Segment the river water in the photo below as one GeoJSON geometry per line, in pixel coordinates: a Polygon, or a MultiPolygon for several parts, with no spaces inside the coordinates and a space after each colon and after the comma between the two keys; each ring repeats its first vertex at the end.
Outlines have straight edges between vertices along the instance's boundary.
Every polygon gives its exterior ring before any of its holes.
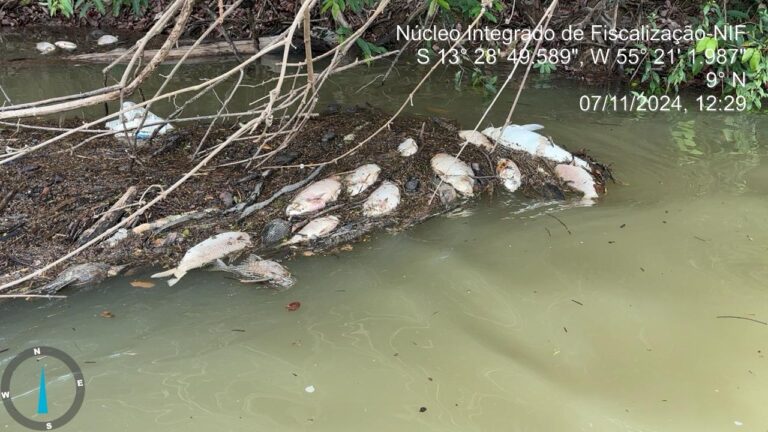
{"type": "MultiPolygon", "coordinates": [[[[42,345],[60,348],[80,362],[88,386],[82,411],[62,430],[83,431],[393,431],[764,431],[768,426],[768,359],[767,249],[768,245],[768,157],[765,144],[768,118],[754,114],[605,114],[583,113],[578,110],[579,96],[606,90],[569,81],[536,79],[524,95],[514,121],[544,124],[544,132],[571,149],[582,148],[613,167],[618,181],[594,208],[548,202],[538,205],[504,193],[482,199],[468,211],[434,219],[403,234],[382,233],[340,255],[302,257],[288,263],[299,284],[284,293],[243,285],[219,273],[197,271],[172,288],[160,284],[148,290],[129,285],[147,275],[130,275],[88,290],[70,291],[68,300],[1,304],[0,310],[0,367],[24,349],[42,345]],[[300,309],[290,312],[285,304],[301,301],[300,309]],[[111,310],[111,320],[99,315],[111,310]]],[[[407,63],[395,71],[388,86],[363,86],[387,69],[383,66],[362,67],[329,83],[322,98],[348,104],[366,101],[390,111],[400,104],[424,71],[407,63]]],[[[101,81],[97,66],[6,68],[1,82],[7,92],[24,100],[92,88],[101,81]]],[[[489,100],[473,89],[453,90],[452,71],[438,73],[415,98],[412,111],[456,119],[472,127],[489,100]]],[[[51,411],[66,409],[69,403],[65,369],[52,365],[47,373],[51,411]]],[[[19,373],[13,384],[28,394],[15,397],[15,404],[31,413],[37,401],[37,375],[19,373]]],[[[206,65],[187,73],[177,85],[213,74],[221,65],[206,65]]],[[[19,426],[0,410],[2,430],[18,430],[19,426]]],[[[262,65],[251,78],[256,81],[272,72],[262,65]]],[[[493,111],[490,122],[502,121],[506,108],[493,111]]],[[[504,94],[499,107],[509,107],[512,92],[504,94]]],[[[166,115],[171,108],[160,106],[156,111],[166,115]]]]}

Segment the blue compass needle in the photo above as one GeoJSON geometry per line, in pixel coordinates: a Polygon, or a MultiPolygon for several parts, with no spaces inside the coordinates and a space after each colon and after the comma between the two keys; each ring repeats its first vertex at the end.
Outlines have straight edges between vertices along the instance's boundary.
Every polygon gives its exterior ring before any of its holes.
{"type": "Polygon", "coordinates": [[[39,393],[37,413],[40,414],[48,414],[48,408],[46,388],[46,384],[44,368],[42,366],[41,371],[40,378],[39,393]]]}

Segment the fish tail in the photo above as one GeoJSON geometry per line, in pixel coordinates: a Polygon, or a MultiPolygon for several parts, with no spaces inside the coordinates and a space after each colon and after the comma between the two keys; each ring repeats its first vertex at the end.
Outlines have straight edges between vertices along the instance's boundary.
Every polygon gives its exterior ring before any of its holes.
{"type": "Polygon", "coordinates": [[[150,277],[153,278],[161,278],[173,275],[177,271],[177,267],[169,270],[151,275],[150,277]]]}
{"type": "Polygon", "coordinates": [[[186,271],[182,271],[174,274],[175,277],[168,280],[168,285],[171,286],[175,285],[186,273],[186,271]]]}

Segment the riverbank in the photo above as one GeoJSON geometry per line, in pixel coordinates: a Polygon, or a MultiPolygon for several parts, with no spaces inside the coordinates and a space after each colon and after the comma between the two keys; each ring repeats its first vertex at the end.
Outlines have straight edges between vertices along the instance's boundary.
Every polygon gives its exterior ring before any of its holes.
{"type": "MultiPolygon", "coordinates": [[[[454,123],[444,119],[423,117],[397,118],[387,129],[349,155],[320,168],[311,165],[332,161],[357,147],[360,141],[390,118],[374,108],[336,108],[310,121],[290,146],[261,167],[226,163],[250,159],[253,148],[245,142],[234,143],[209,165],[165,199],[130,224],[133,228],[124,239],[103,242],[84,251],[68,264],[46,276],[53,277],[64,268],[75,263],[98,262],[132,266],[174,267],[189,248],[218,232],[247,231],[256,242],[249,251],[284,261],[298,254],[312,254],[348,248],[347,244],[379,229],[402,230],[431,217],[462,206],[470,206],[475,199],[442,200],[434,193],[439,183],[430,162],[437,153],[458,154],[463,142],[454,123]],[[329,235],[310,242],[277,248],[260,240],[267,222],[286,218],[285,207],[308,181],[346,174],[370,162],[382,168],[377,182],[365,193],[353,198],[346,193],[321,211],[290,219],[294,232],[319,214],[338,216],[340,227],[329,235]],[[382,217],[367,217],[362,210],[366,195],[386,180],[396,184],[400,192],[400,203],[394,211],[382,217]],[[419,150],[410,157],[402,157],[397,147],[409,137],[416,141],[419,150]],[[167,221],[175,215],[185,215],[182,220],[137,229],[141,224],[167,221]],[[265,207],[244,216],[243,209],[267,201],[265,207]],[[289,193],[279,193],[286,185],[301,184],[289,193]]],[[[102,231],[182,177],[194,164],[191,157],[205,130],[205,126],[176,130],[129,156],[127,146],[111,137],[99,138],[71,151],[67,150],[81,141],[74,138],[12,162],[0,174],[0,195],[5,198],[0,210],[0,272],[5,283],[60,257],[93,236],[93,225],[130,189],[136,190],[116,211],[102,231]]],[[[472,167],[476,181],[476,197],[504,193],[497,176],[497,162],[501,157],[515,161],[522,174],[522,185],[516,194],[522,199],[563,199],[580,196],[554,174],[554,162],[499,146],[491,153],[469,144],[459,157],[472,167]]],[[[36,143],[53,136],[55,132],[18,130],[8,126],[0,132],[0,143],[12,147],[36,143]]],[[[219,128],[210,135],[206,143],[215,143],[229,135],[227,128],[219,128]]],[[[606,174],[601,165],[591,164],[597,183],[604,186],[606,174]]],[[[24,291],[41,284],[37,281],[19,288],[24,291]]]]}

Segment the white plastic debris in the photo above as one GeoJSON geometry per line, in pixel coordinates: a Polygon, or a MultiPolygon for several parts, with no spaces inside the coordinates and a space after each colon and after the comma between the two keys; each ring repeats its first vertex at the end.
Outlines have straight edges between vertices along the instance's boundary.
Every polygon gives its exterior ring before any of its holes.
{"type": "Polygon", "coordinates": [[[509,125],[503,128],[497,128],[489,127],[482,131],[484,135],[498,143],[498,144],[510,149],[524,151],[532,155],[544,158],[557,163],[573,164],[589,170],[589,164],[584,160],[574,156],[569,152],[553,143],[547,138],[534,131],[541,129],[542,125],[531,124],[529,125],[509,125]]]}
{"type": "Polygon", "coordinates": [[[110,35],[102,35],[97,41],[97,45],[101,46],[110,45],[111,45],[118,42],[118,38],[116,36],[110,35]]]}
{"type": "Polygon", "coordinates": [[[77,47],[77,45],[71,42],[67,41],[58,41],[54,43],[57,47],[58,47],[64,50],[69,51],[75,50],[77,47]]]}
{"type": "Polygon", "coordinates": [[[503,158],[498,161],[496,169],[497,176],[501,179],[503,186],[511,192],[515,192],[522,184],[522,175],[517,165],[511,160],[503,158]]]}
{"type": "Polygon", "coordinates": [[[36,44],[36,48],[42,55],[48,54],[56,50],[56,49],[55,45],[48,42],[40,42],[36,44]]]}
{"type": "Polygon", "coordinates": [[[119,118],[106,122],[105,126],[109,129],[115,131],[115,136],[119,138],[125,138],[126,134],[134,135],[139,139],[147,139],[159,128],[157,135],[162,135],[174,129],[170,124],[163,125],[165,120],[151,112],[147,112],[143,107],[129,109],[137,104],[127,101],[122,104],[122,110],[131,109],[123,114],[119,118]],[[144,125],[140,130],[136,130],[139,126],[145,113],[147,113],[144,125]]]}
{"type": "Polygon", "coordinates": [[[415,141],[411,138],[407,138],[406,140],[401,143],[398,147],[398,151],[402,157],[408,157],[414,155],[418,151],[418,147],[415,141]]]}
{"type": "Polygon", "coordinates": [[[351,133],[343,137],[343,141],[347,143],[349,143],[355,140],[355,134],[351,133]]]}
{"type": "Polygon", "coordinates": [[[396,209],[400,202],[400,191],[397,185],[389,181],[384,181],[377,189],[373,191],[363,204],[363,212],[366,217],[379,217],[390,213],[396,209]]]}
{"type": "Polygon", "coordinates": [[[445,182],[451,185],[461,194],[468,197],[473,196],[474,178],[474,173],[469,165],[457,158],[445,153],[440,153],[431,158],[431,165],[436,174],[445,182]]]}
{"type": "Polygon", "coordinates": [[[304,388],[305,392],[310,393],[314,393],[316,390],[314,386],[312,385],[310,385],[304,388]]]}
{"type": "Polygon", "coordinates": [[[361,193],[376,182],[381,171],[381,168],[375,164],[367,164],[359,167],[343,178],[347,188],[347,193],[351,196],[355,196],[361,193]]]}

